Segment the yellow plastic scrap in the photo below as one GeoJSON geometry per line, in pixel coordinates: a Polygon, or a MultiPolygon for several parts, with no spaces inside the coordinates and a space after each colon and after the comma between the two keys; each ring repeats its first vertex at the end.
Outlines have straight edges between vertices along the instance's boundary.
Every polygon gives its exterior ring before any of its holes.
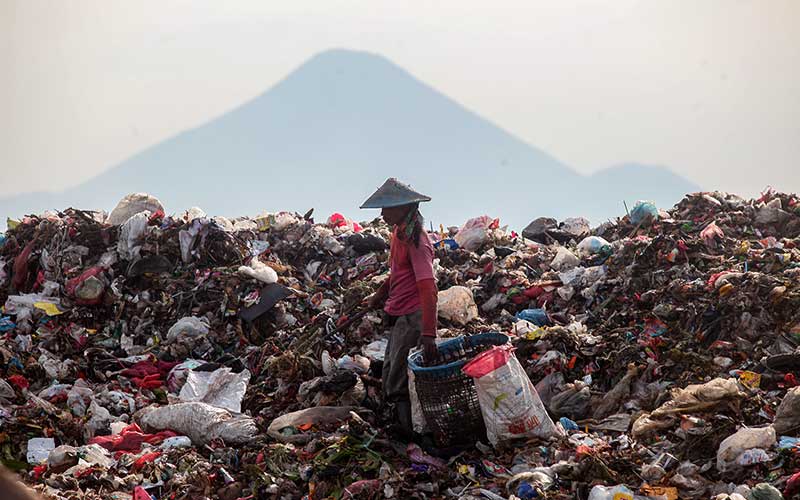
{"type": "Polygon", "coordinates": [[[7,227],[9,230],[14,229],[20,225],[21,223],[20,221],[12,219],[9,216],[7,219],[7,227]]]}
{"type": "Polygon", "coordinates": [[[34,302],[34,307],[43,311],[49,316],[55,316],[65,313],[62,311],[54,304],[49,302],[34,302]]]}
{"type": "Polygon", "coordinates": [[[267,216],[262,216],[255,219],[256,224],[259,231],[263,232],[268,230],[274,221],[274,215],[265,215],[267,216]]]}
{"type": "Polygon", "coordinates": [[[744,255],[748,254],[750,250],[750,244],[749,242],[745,240],[746,241],[742,241],[738,251],[739,254],[744,255]]]}
{"type": "Polygon", "coordinates": [[[761,374],[750,371],[742,371],[739,375],[739,379],[741,384],[750,389],[756,389],[760,387],[761,378],[761,374]]]}
{"type": "Polygon", "coordinates": [[[725,283],[719,290],[719,294],[722,298],[723,297],[729,294],[733,291],[734,287],[731,283],[725,283]]]}
{"type": "Polygon", "coordinates": [[[536,340],[540,338],[545,332],[543,328],[538,328],[529,332],[528,332],[524,335],[527,340],[536,340]]]}

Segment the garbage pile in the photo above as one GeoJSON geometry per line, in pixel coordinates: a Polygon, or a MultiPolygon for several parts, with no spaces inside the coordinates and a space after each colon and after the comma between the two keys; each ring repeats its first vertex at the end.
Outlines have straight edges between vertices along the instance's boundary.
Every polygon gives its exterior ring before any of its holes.
{"type": "Polygon", "coordinates": [[[362,301],[386,278],[390,228],[379,220],[358,224],[337,213],[318,224],[309,214],[279,213],[233,219],[206,216],[198,207],[170,217],[156,198],[141,194],[127,196],[111,214],[73,209],[10,221],[0,240],[0,460],[48,498],[61,499],[461,498],[472,499],[792,498],[800,487],[800,198],[770,191],[753,201],[720,192],[690,194],[669,211],[641,201],[625,216],[592,229],[586,219],[536,219],[518,235],[487,215],[469,220],[460,228],[433,230],[439,298],[439,335],[443,338],[497,331],[510,336],[518,360],[560,433],[494,443],[478,435],[473,445],[450,451],[398,441],[389,432],[388,410],[381,400],[380,374],[388,327],[382,311],[363,311],[362,301]]]}

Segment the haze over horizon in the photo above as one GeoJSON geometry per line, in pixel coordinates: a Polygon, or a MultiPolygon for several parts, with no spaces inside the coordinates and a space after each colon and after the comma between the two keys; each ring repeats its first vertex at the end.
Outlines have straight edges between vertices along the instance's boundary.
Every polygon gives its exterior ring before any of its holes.
{"type": "Polygon", "coordinates": [[[800,70],[793,63],[800,55],[800,36],[792,26],[800,11],[798,2],[711,1],[702,3],[576,2],[552,4],[507,4],[501,8],[476,2],[378,6],[359,2],[268,4],[248,0],[223,5],[216,2],[84,2],[69,4],[30,1],[2,3],[0,21],[6,42],[0,45],[0,60],[9,78],[0,81],[0,124],[0,172],[8,181],[0,185],[0,197],[32,191],[56,191],[75,186],[168,137],[210,121],[265,91],[313,55],[336,46],[382,54],[446,95],[582,173],[631,161],[663,166],[703,186],[752,195],[768,184],[785,191],[800,191],[800,123],[800,70]]]}

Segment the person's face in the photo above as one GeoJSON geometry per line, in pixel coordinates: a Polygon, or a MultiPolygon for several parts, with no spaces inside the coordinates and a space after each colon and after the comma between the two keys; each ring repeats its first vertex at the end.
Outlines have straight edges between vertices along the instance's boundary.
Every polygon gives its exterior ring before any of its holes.
{"type": "Polygon", "coordinates": [[[390,225],[395,225],[399,224],[403,221],[407,214],[409,209],[408,204],[403,206],[382,208],[381,215],[385,222],[390,225]]]}

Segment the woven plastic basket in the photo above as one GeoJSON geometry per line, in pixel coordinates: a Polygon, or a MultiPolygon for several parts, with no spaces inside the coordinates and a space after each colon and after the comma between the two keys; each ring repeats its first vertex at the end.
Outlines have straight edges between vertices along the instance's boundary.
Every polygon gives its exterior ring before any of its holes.
{"type": "Polygon", "coordinates": [[[505,334],[490,332],[451,339],[438,344],[439,357],[434,364],[425,365],[421,351],[410,355],[407,362],[414,375],[416,390],[424,416],[438,446],[451,446],[461,444],[471,444],[477,439],[485,435],[485,428],[473,380],[461,371],[464,365],[475,356],[496,345],[504,345],[509,339],[505,334]]]}

